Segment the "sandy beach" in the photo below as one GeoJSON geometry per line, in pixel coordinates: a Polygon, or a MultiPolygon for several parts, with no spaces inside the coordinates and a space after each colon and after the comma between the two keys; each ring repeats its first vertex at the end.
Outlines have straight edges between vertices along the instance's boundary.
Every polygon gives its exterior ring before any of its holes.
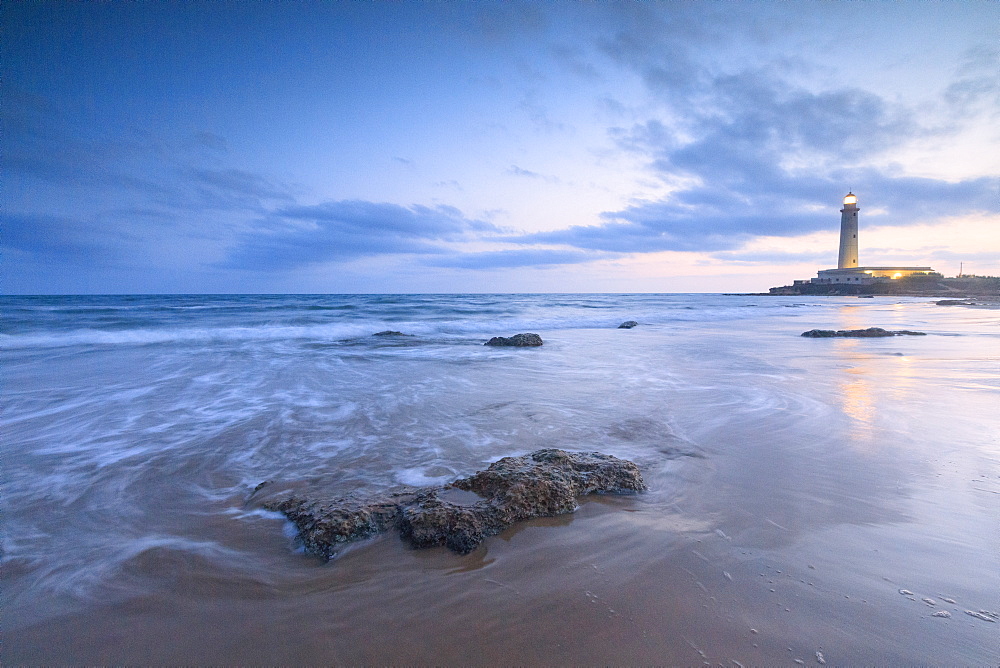
{"type": "MultiPolygon", "coordinates": [[[[7,483],[22,502],[32,494],[47,523],[21,505],[9,520],[4,559],[4,664],[357,664],[980,665],[1000,663],[1000,420],[997,416],[1000,347],[995,310],[935,306],[932,302],[835,299],[806,303],[789,297],[763,315],[741,316],[758,307],[753,298],[690,296],[675,314],[725,304],[726,316],[650,322],[674,302],[629,302],[641,326],[626,332],[602,325],[541,330],[546,346],[530,351],[481,351],[481,342],[443,355],[374,348],[364,362],[394,368],[369,379],[373,405],[394,401],[391,425],[368,414],[367,429],[392,436],[353,458],[346,448],[325,450],[331,477],[354,489],[467,475],[495,458],[547,446],[608,452],[639,464],[650,490],[640,495],[587,497],[575,514],[520,523],[464,557],[440,548],[414,551],[393,533],[353,545],[328,563],[297,550],[287,522],[244,501],[269,468],[284,480],[326,473],[308,462],[296,470],[269,452],[306,455],[305,444],[339,439],[362,423],[295,416],[297,367],[270,366],[290,412],[272,429],[248,414],[231,427],[198,436],[221,453],[168,458],[163,450],[89,469],[91,491],[53,501],[62,489],[54,482],[48,496],[24,482],[43,469],[35,453],[16,456],[7,483]],[[872,326],[927,331],[928,337],[814,340],[798,336],[809,328],[849,329],[872,326]],[[88,535],[113,522],[148,527],[120,537],[121,557],[98,568],[88,535]],[[86,502],[102,484],[127,490],[107,497],[132,506],[127,512],[108,501],[86,502]],[[395,460],[392,443],[432,443],[395,460]],[[248,436],[273,443],[240,460],[248,436]],[[82,562],[47,550],[74,551],[73,531],[84,546],[82,562]],[[27,525],[51,529],[48,539],[24,533],[27,525]]],[[[7,426],[24,446],[52,436],[26,411],[27,373],[39,373],[38,360],[27,349],[9,358],[24,391],[6,407],[7,426]]],[[[58,352],[67,386],[78,382],[70,358],[107,362],[106,351],[58,352]]],[[[170,396],[160,396],[156,410],[169,414],[170,396]]]]}

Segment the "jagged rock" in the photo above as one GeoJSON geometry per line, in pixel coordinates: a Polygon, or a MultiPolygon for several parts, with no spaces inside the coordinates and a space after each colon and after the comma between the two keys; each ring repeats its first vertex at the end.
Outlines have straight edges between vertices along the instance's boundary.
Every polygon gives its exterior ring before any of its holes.
{"type": "Polygon", "coordinates": [[[415,547],[445,546],[461,554],[472,552],[485,538],[498,534],[514,523],[535,517],[550,516],[575,512],[577,497],[595,493],[635,493],[647,488],[635,463],[600,453],[573,453],[557,449],[544,449],[519,457],[507,457],[493,463],[485,470],[445,486],[393,493],[372,499],[338,498],[326,501],[293,496],[266,502],[263,507],[284,513],[298,528],[300,537],[307,551],[331,559],[342,544],[370,537],[395,528],[415,547]]]}
{"type": "Polygon", "coordinates": [[[891,331],[876,327],[872,327],[867,329],[847,330],[826,330],[814,329],[802,333],[801,336],[812,338],[845,337],[856,337],[860,338],[879,337],[886,337],[902,335],[927,335],[923,332],[904,330],[891,331]]]}
{"type": "Polygon", "coordinates": [[[630,329],[636,327],[639,323],[633,320],[629,320],[622,323],[617,327],[620,329],[630,329]]]}
{"type": "Polygon", "coordinates": [[[398,331],[390,330],[381,331],[372,335],[374,336],[410,336],[398,331]]]}
{"type": "Polygon", "coordinates": [[[505,346],[522,347],[539,346],[543,345],[543,341],[539,335],[534,333],[520,333],[510,337],[493,337],[483,345],[494,346],[505,346]]]}
{"type": "Polygon", "coordinates": [[[949,299],[945,299],[943,300],[939,300],[935,302],[936,305],[949,306],[953,306],[957,305],[964,306],[973,306],[977,304],[971,300],[949,299]]]}
{"type": "Polygon", "coordinates": [[[299,530],[299,537],[308,552],[330,559],[342,544],[368,538],[384,532],[396,524],[402,499],[389,498],[371,501],[343,497],[326,502],[293,496],[282,500],[264,503],[265,508],[282,512],[299,530]]]}

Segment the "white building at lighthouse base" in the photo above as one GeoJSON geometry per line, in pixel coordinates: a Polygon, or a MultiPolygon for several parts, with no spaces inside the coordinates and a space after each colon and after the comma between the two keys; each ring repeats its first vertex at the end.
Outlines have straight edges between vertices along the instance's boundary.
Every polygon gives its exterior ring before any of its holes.
{"type": "Polygon", "coordinates": [[[867,267],[843,268],[819,270],[817,276],[807,281],[796,281],[796,283],[829,284],[842,284],[865,285],[914,276],[920,276],[937,275],[931,267],[895,266],[873,266],[867,267]]]}

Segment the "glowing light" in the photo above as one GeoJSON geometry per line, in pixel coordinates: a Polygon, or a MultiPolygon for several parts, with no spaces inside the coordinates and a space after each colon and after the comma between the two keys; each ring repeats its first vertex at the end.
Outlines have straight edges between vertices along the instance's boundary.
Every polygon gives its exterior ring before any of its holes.
{"type": "Polygon", "coordinates": [[[897,272],[892,275],[893,280],[894,279],[897,279],[902,277],[903,274],[901,272],[897,272]]]}
{"type": "Polygon", "coordinates": [[[845,197],[843,201],[844,205],[853,205],[857,203],[857,197],[853,193],[849,193],[845,197]]]}

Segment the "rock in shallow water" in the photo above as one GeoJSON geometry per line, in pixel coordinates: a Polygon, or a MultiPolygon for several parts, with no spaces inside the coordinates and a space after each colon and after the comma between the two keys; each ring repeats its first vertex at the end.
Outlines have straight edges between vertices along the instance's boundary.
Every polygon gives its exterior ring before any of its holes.
{"type": "Polygon", "coordinates": [[[639,323],[633,320],[629,320],[622,323],[617,327],[620,329],[630,329],[636,327],[639,323]]]}
{"type": "Polygon", "coordinates": [[[866,329],[848,330],[826,330],[814,329],[802,333],[801,336],[812,338],[847,337],[869,338],[872,337],[887,337],[903,335],[927,335],[923,332],[904,330],[891,331],[876,327],[871,327],[866,329]]]}
{"type": "Polygon", "coordinates": [[[543,345],[543,341],[539,335],[534,333],[520,333],[510,337],[493,337],[483,345],[492,346],[500,346],[523,347],[539,346],[543,345]]]}
{"type": "Polygon", "coordinates": [[[371,499],[338,498],[327,500],[291,496],[264,503],[266,508],[284,513],[296,526],[306,550],[331,559],[342,544],[370,537],[395,528],[415,547],[445,546],[461,554],[471,553],[485,538],[498,534],[516,522],[537,517],[575,512],[577,497],[595,493],[635,493],[647,488],[635,463],[600,453],[573,453],[557,449],[544,449],[519,457],[505,457],[470,477],[459,479],[446,486],[394,493],[371,499]]]}

